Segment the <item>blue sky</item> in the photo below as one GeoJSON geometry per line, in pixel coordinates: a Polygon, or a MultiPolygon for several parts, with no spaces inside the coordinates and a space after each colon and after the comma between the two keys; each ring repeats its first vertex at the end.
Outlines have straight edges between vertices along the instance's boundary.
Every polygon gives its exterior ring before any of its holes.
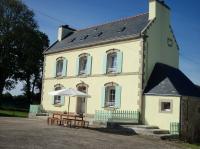
{"type": "MultiPolygon", "coordinates": [[[[60,25],[67,24],[74,28],[79,29],[103,23],[138,14],[143,13],[148,11],[148,0],[22,0],[26,5],[35,12],[35,18],[37,21],[41,31],[42,31],[48,35],[51,43],[53,43],[57,38],[57,30],[60,25]]],[[[180,47],[180,68],[195,84],[200,84],[200,36],[199,38],[200,30],[200,10],[199,8],[200,4],[200,0],[190,0],[192,1],[184,0],[164,0],[171,8],[171,24],[173,28],[175,34],[180,47]]],[[[14,94],[20,94],[21,83],[17,88],[10,93],[14,94]]]]}

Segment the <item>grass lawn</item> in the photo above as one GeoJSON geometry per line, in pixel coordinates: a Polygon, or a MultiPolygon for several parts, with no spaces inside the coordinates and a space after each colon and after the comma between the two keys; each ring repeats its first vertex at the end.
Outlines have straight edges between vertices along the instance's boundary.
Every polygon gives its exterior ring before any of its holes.
{"type": "Polygon", "coordinates": [[[200,144],[191,144],[185,143],[187,144],[182,145],[188,149],[200,149],[200,144]]]}
{"type": "Polygon", "coordinates": [[[0,116],[13,117],[28,117],[28,112],[15,111],[9,110],[1,110],[0,108],[0,116]]]}

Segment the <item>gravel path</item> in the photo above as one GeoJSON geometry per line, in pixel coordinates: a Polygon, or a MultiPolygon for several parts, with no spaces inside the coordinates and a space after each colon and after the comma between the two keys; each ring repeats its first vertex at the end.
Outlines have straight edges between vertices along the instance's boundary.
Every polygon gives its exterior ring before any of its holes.
{"type": "Polygon", "coordinates": [[[83,129],[71,128],[56,126],[48,126],[44,120],[34,120],[22,118],[10,118],[0,117],[0,149],[80,149],[139,149],[182,149],[175,144],[155,139],[147,138],[136,135],[126,136],[128,135],[121,135],[109,133],[87,129],[83,129]]]}

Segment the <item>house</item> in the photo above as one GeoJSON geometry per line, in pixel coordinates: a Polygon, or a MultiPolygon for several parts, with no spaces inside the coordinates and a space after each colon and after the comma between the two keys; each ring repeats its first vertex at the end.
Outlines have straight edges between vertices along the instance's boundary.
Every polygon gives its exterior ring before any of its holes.
{"type": "Polygon", "coordinates": [[[163,129],[170,130],[170,123],[175,122],[180,123],[181,115],[181,100],[193,100],[189,98],[198,98],[197,103],[199,103],[199,93],[193,83],[187,79],[187,77],[178,70],[179,66],[179,48],[170,23],[170,8],[163,1],[157,0],[149,0],[149,12],[135,16],[79,30],[72,29],[67,25],[60,27],[58,31],[58,40],[45,51],[44,56],[44,71],[42,95],[42,105],[45,110],[50,112],[55,111],[67,111],[68,98],[59,96],[52,97],[47,94],[54,90],[73,87],[92,96],[88,99],[83,98],[71,99],[70,112],[83,113],[90,119],[94,119],[98,111],[102,112],[117,111],[121,110],[128,114],[137,110],[140,114],[140,122],[151,125],[156,125],[163,129]],[[183,82],[187,83],[184,86],[183,82]]]}

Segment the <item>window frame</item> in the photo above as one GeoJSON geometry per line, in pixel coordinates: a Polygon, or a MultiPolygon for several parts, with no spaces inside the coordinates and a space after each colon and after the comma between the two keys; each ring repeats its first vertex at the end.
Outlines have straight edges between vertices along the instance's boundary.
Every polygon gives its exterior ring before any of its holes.
{"type": "Polygon", "coordinates": [[[173,113],[173,101],[169,99],[160,99],[159,102],[159,112],[162,113],[173,113]],[[163,105],[162,104],[165,103],[170,103],[170,108],[169,110],[165,109],[167,110],[163,110],[163,105]]]}
{"type": "Polygon", "coordinates": [[[64,58],[62,57],[60,57],[56,59],[56,68],[55,72],[56,70],[56,75],[54,76],[58,77],[62,77],[63,68],[64,62],[64,58]],[[61,66],[63,67],[59,68],[62,70],[58,72],[58,66],[59,62],[61,62],[62,60],[62,65],[61,66]]]}
{"type": "MultiPolygon", "coordinates": [[[[55,96],[53,97],[54,99],[54,104],[52,105],[57,106],[61,106],[62,105],[61,101],[62,103],[61,99],[62,101],[61,96],[55,96]],[[56,98],[59,98],[60,102],[55,102],[55,100],[59,100],[56,98]]],[[[54,91],[60,90],[60,89],[64,88],[64,86],[60,84],[58,84],[54,86],[54,91]],[[58,88],[59,88],[59,89],[58,90],[58,88]]]]}
{"type": "Polygon", "coordinates": [[[87,65],[88,59],[88,55],[81,55],[83,56],[79,56],[79,66],[78,70],[79,68],[78,75],[86,75],[87,73],[87,65]],[[85,64],[82,63],[83,61],[84,63],[85,64]]]}
{"type": "Polygon", "coordinates": [[[108,51],[107,52],[107,58],[106,62],[107,60],[106,67],[106,74],[116,74],[117,72],[117,52],[119,52],[119,50],[113,49],[108,51]],[[114,60],[113,58],[114,56],[114,60]]]}
{"type": "Polygon", "coordinates": [[[109,83],[108,83],[104,85],[105,87],[105,97],[104,101],[105,99],[104,104],[104,108],[115,108],[116,100],[115,102],[116,96],[116,86],[117,86],[119,85],[113,82],[109,83]],[[112,95],[111,91],[114,90],[114,95],[112,95]],[[110,99],[111,96],[112,99],[110,99]]]}

